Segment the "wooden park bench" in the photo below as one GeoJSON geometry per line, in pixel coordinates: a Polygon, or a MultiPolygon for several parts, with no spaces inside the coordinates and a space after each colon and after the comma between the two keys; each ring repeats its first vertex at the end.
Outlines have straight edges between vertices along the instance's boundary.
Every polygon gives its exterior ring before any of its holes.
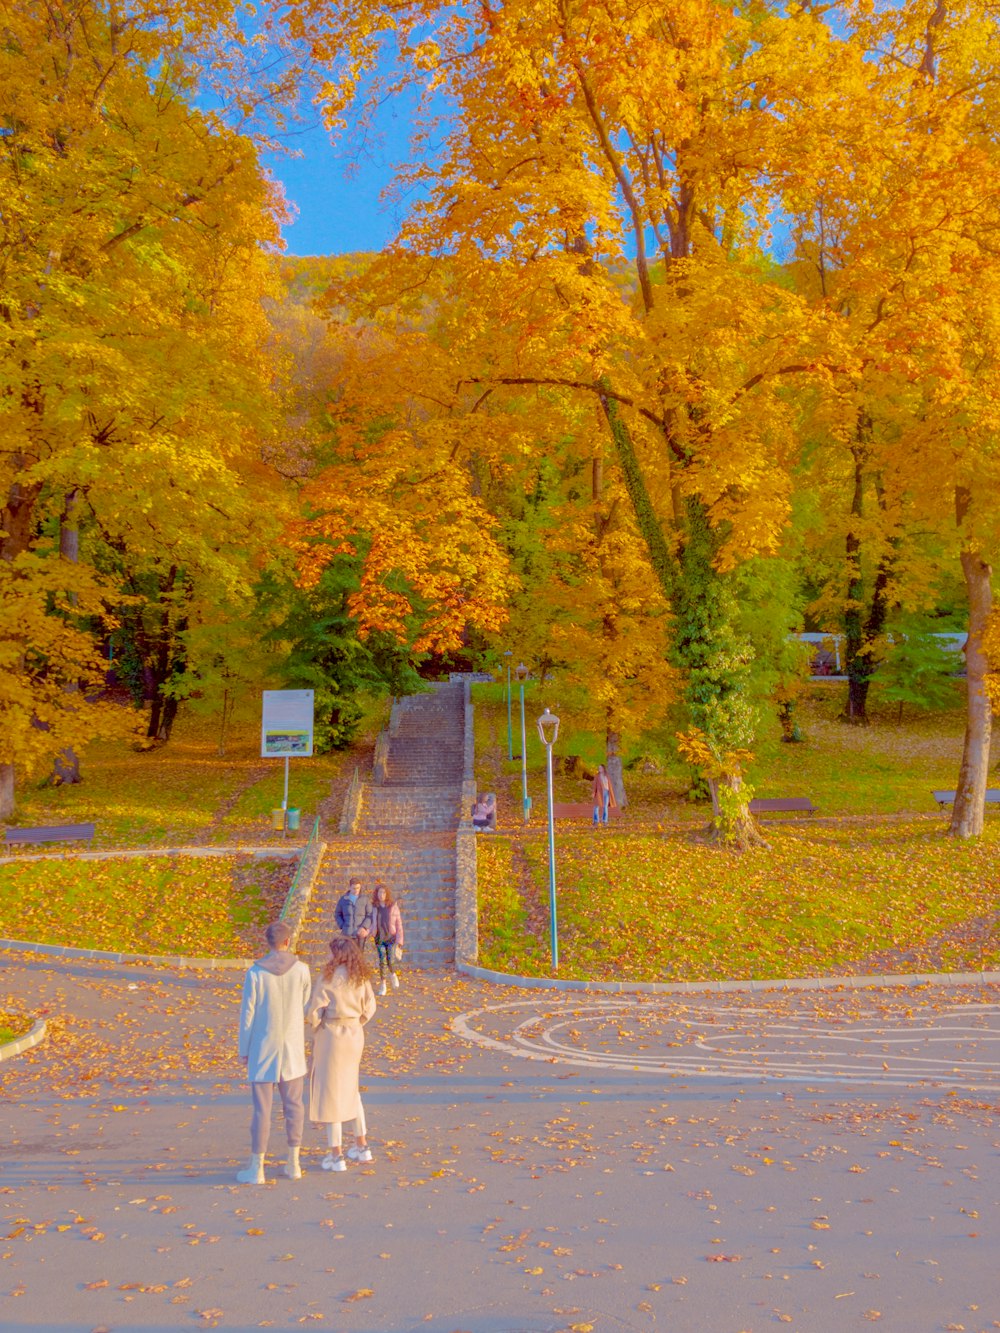
{"type": "Polygon", "coordinates": [[[805,797],[794,797],[790,798],[753,798],[749,804],[750,814],[782,813],[782,812],[815,814],[817,808],[812,803],[810,799],[805,797]]]}
{"type": "Polygon", "coordinates": [[[4,841],[6,846],[25,845],[38,845],[56,842],[80,841],[90,843],[94,837],[95,827],[94,823],[85,823],[43,827],[25,828],[9,828],[5,830],[4,841]]]}
{"type": "MultiPolygon", "coordinates": [[[[590,801],[586,802],[553,802],[553,814],[555,819],[582,818],[593,820],[594,803],[590,801]]],[[[618,818],[622,812],[619,807],[614,805],[609,808],[609,818],[618,818]]],[[[543,817],[546,813],[545,805],[539,805],[538,810],[543,817]]]]}
{"type": "MultiPolygon", "coordinates": [[[[956,796],[956,790],[937,790],[932,792],[933,797],[941,809],[948,805],[953,804],[956,796]]],[[[1000,804],[1000,789],[988,789],[985,794],[985,800],[987,804],[995,803],[1000,804]]]]}

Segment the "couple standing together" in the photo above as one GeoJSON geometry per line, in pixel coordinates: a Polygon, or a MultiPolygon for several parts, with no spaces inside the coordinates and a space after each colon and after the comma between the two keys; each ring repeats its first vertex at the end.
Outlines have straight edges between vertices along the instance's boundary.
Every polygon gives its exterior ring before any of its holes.
{"type": "Polygon", "coordinates": [[[401,955],[404,942],[404,932],[400,910],[387,887],[381,882],[376,883],[370,899],[361,898],[361,881],[355,878],[349,882],[348,890],[338,901],[335,911],[336,924],[343,935],[356,941],[363,954],[368,938],[373,936],[375,940],[379,972],[379,996],[387,995],[386,976],[388,972],[393,988],[398,988],[399,980],[395,966],[401,955]]]}
{"type": "MultiPolygon", "coordinates": [[[[372,1161],[359,1085],[360,1063],[365,1043],[364,1026],[376,1011],[376,1000],[361,951],[370,927],[357,940],[346,934],[329,941],[330,959],[313,985],[308,967],[290,950],[291,929],[280,920],[265,930],[270,952],[251,966],[244,981],[240,1011],[239,1054],[245,1061],[252,1094],[251,1155],[247,1168],[237,1173],[237,1182],[263,1184],[275,1086],[281,1097],[288,1149],[284,1172],[291,1179],[301,1178],[300,1154],[305,1118],[304,1096],[306,1075],[305,1023],[314,1030],[313,1059],[308,1069],[310,1118],[325,1127],[328,1151],[321,1164],[325,1170],[346,1171],[348,1158],[358,1162],[372,1161]],[[355,1142],[344,1155],[341,1133],[345,1122],[354,1122],[355,1142]]],[[[383,925],[377,925],[377,938],[386,939],[383,925]]],[[[395,916],[402,930],[397,906],[395,916]]]]}

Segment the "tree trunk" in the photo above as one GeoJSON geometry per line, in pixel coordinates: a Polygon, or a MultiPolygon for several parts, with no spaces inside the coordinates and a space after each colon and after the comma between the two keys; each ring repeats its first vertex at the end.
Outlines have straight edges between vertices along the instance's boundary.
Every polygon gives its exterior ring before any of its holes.
{"type": "Polygon", "coordinates": [[[744,851],[753,848],[770,848],[756,820],[749,810],[749,802],[741,776],[726,775],[709,781],[712,798],[713,819],[709,834],[710,841],[735,851],[744,851]]]}
{"type": "Polygon", "coordinates": [[[157,734],[157,738],[165,743],[169,740],[179,707],[179,702],[174,696],[169,696],[164,700],[157,734]]]}
{"type": "MultiPolygon", "coordinates": [[[[866,415],[859,417],[855,444],[852,448],[854,463],[854,486],[850,513],[859,522],[848,531],[845,551],[849,575],[844,619],[845,667],[848,678],[848,699],[840,720],[855,725],[868,725],[867,702],[871,680],[877,668],[874,644],[883,633],[889,610],[887,592],[894,560],[893,549],[882,552],[875,577],[867,617],[862,621],[864,590],[861,551],[860,525],[864,515],[865,468],[868,457],[867,440],[872,426],[866,415]]],[[[885,510],[884,490],[877,476],[873,481],[879,508],[885,510]]]]}
{"type": "Polygon", "coordinates": [[[848,695],[846,707],[838,719],[853,725],[867,726],[869,722],[866,709],[867,701],[870,685],[870,676],[859,655],[855,655],[850,661],[848,668],[848,695]]]}
{"type": "MultiPolygon", "coordinates": [[[[977,552],[963,548],[961,560],[969,601],[969,632],[966,647],[966,723],[963,753],[950,826],[947,832],[952,836],[967,838],[982,835],[984,821],[985,795],[988,782],[992,717],[991,705],[985,690],[985,680],[988,664],[982,645],[983,634],[992,604],[991,568],[977,552]]],[[[960,501],[960,518],[965,515],[960,501]]]]}
{"type": "Polygon", "coordinates": [[[612,786],[617,804],[623,810],[627,804],[627,797],[624,786],[623,775],[623,766],[620,751],[621,736],[619,732],[608,729],[606,733],[606,770],[612,786]]]}
{"type": "Polygon", "coordinates": [[[220,732],[217,751],[220,756],[225,756],[228,730],[235,704],[235,692],[226,687],[223,692],[220,732]]]}
{"type": "Polygon", "coordinates": [[[163,694],[163,688],[169,679],[173,649],[169,595],[173,593],[177,572],[176,566],[172,566],[160,590],[159,625],[152,655],[151,671],[154,683],[150,719],[146,733],[148,738],[162,740],[168,739],[173,715],[167,723],[167,710],[170,700],[163,694]]]}
{"type": "Polygon", "coordinates": [[[8,820],[13,817],[16,808],[15,789],[15,771],[13,763],[0,763],[0,819],[8,820]]]}
{"type": "MultiPolygon", "coordinates": [[[[76,515],[79,498],[78,492],[75,488],[66,496],[64,509],[60,521],[60,557],[75,565],[79,562],[79,531],[76,515]]],[[[80,758],[72,748],[66,748],[56,756],[49,781],[53,786],[77,784],[82,781],[80,758]]],[[[71,681],[64,686],[65,693],[73,694],[79,691],[79,683],[71,681]]]]}
{"type": "Polygon", "coordinates": [[[161,718],[163,703],[162,697],[157,689],[151,702],[150,719],[148,725],[146,734],[148,739],[153,739],[157,738],[160,730],[161,718]]]}

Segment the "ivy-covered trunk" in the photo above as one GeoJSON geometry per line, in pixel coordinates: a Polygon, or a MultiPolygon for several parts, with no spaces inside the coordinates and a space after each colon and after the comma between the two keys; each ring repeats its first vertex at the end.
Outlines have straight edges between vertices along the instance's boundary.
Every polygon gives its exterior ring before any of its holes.
{"type": "Polygon", "coordinates": [[[730,577],[717,569],[718,536],[710,525],[704,504],[690,497],[686,502],[686,530],[674,600],[674,641],[671,656],[685,678],[684,696],[691,724],[702,734],[720,769],[710,776],[713,804],[712,840],[738,850],[766,844],[748,807],[752,794],[742,778],[739,756],[753,744],[757,715],[748,693],[752,650],[749,642],[737,631],[738,607],[730,577]]]}
{"type": "Polygon", "coordinates": [[[707,743],[719,771],[705,774],[711,784],[713,804],[712,840],[736,849],[767,845],[748,807],[752,794],[743,781],[737,756],[753,744],[757,717],[748,693],[752,646],[737,631],[737,605],[730,578],[716,568],[719,539],[709,521],[706,505],[696,496],[678,500],[676,553],[672,551],[653,505],[627,424],[613,399],[603,395],[601,400],[636,521],[653,571],[673,609],[673,640],[669,655],[685,680],[684,696],[691,722],[707,743]]]}

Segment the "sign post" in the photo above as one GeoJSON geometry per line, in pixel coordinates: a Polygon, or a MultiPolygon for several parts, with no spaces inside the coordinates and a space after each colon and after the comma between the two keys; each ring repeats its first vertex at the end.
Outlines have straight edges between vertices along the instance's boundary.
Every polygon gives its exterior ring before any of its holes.
{"type": "Polygon", "coordinates": [[[314,710],[314,690],[274,690],[262,692],[262,726],[261,757],[284,757],[284,791],[282,807],[282,827],[287,830],[289,775],[289,757],[310,757],[313,752],[314,710]]]}

